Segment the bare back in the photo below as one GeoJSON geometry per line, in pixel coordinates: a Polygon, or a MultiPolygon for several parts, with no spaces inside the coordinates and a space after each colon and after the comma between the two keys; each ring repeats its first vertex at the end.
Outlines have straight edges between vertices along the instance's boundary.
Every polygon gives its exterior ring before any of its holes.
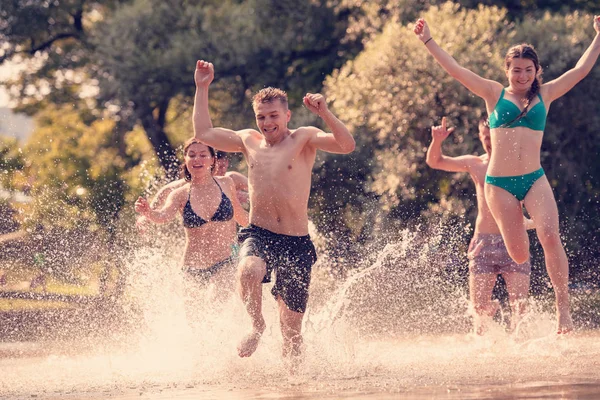
{"type": "Polygon", "coordinates": [[[268,145],[260,133],[253,130],[246,131],[241,135],[244,145],[244,152],[248,166],[248,181],[251,207],[250,214],[250,223],[277,233],[295,236],[300,236],[308,234],[308,217],[307,213],[311,184],[311,175],[316,156],[316,149],[309,145],[310,134],[304,127],[293,130],[280,142],[272,146],[268,145]]]}
{"type": "Polygon", "coordinates": [[[478,157],[481,161],[480,163],[474,163],[469,170],[470,176],[474,183],[476,190],[478,213],[475,226],[475,235],[479,233],[500,233],[499,229],[492,215],[485,198],[484,192],[485,176],[488,168],[489,158],[487,154],[485,154],[478,157]]]}

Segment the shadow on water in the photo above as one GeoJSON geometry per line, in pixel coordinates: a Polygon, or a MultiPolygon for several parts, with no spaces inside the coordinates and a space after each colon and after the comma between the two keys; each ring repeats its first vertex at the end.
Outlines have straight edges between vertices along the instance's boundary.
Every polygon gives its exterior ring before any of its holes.
{"type": "MultiPolygon", "coordinates": [[[[280,358],[281,342],[276,306],[266,286],[263,290],[265,318],[268,326],[258,350],[250,359],[239,359],[235,346],[249,327],[249,320],[233,291],[224,296],[220,288],[199,286],[186,281],[178,266],[179,249],[177,239],[164,246],[132,244],[121,258],[127,272],[125,294],[108,308],[69,310],[51,317],[31,314],[20,321],[19,329],[38,333],[0,344],[0,397],[5,398],[69,398],[73,399],[194,398],[395,398],[399,396],[457,399],[522,397],[527,398],[552,397],[593,398],[600,390],[600,333],[585,329],[567,337],[555,336],[553,314],[547,300],[531,299],[530,312],[517,334],[508,334],[501,324],[494,324],[484,337],[471,335],[465,278],[463,226],[441,226],[401,231],[390,237],[388,243],[377,243],[364,247],[360,261],[346,269],[343,279],[332,273],[326,249],[320,249],[321,259],[314,269],[310,306],[305,319],[305,357],[297,374],[291,376],[280,358]]],[[[593,293],[589,295],[579,308],[597,319],[593,293]]]]}

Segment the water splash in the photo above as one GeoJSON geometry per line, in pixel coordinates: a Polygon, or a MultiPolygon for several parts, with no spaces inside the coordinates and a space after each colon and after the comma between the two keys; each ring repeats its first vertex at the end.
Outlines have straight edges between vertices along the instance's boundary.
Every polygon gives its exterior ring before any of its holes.
{"type": "Polygon", "coordinates": [[[466,289],[454,276],[462,273],[458,264],[447,264],[446,259],[460,260],[463,227],[425,228],[400,231],[386,242],[365,247],[363,262],[348,269],[346,278],[338,281],[329,277],[326,256],[315,266],[309,311],[305,319],[305,359],[297,375],[289,376],[281,359],[281,339],[276,306],[266,286],[263,290],[265,318],[268,326],[257,352],[249,359],[238,359],[235,347],[251,324],[234,291],[215,297],[218,288],[198,286],[186,281],[179,267],[178,241],[163,241],[166,245],[140,247],[123,257],[127,273],[127,288],[119,311],[127,317],[127,328],[108,330],[106,335],[57,342],[6,344],[13,347],[13,356],[0,359],[0,395],[15,398],[36,394],[75,394],[83,398],[186,392],[202,393],[209,397],[224,396],[232,390],[251,397],[261,393],[313,393],[317,398],[340,392],[347,397],[367,397],[371,394],[444,393],[447,398],[467,398],[473,393],[500,385],[533,382],[599,382],[600,341],[596,332],[578,334],[564,339],[553,335],[553,316],[536,300],[531,301],[531,311],[516,334],[511,335],[496,323],[484,337],[471,336],[466,289]]]}

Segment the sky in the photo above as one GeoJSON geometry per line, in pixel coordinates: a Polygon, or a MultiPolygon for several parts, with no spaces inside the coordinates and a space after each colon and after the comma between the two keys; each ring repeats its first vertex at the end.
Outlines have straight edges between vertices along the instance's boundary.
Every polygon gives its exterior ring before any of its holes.
{"type": "MultiPolygon", "coordinates": [[[[9,107],[9,97],[7,92],[0,86],[0,136],[15,137],[22,141],[26,140],[32,132],[34,126],[32,119],[22,114],[14,114],[9,107]]],[[[9,64],[3,64],[0,68],[0,81],[9,78],[17,69],[9,64]]]]}

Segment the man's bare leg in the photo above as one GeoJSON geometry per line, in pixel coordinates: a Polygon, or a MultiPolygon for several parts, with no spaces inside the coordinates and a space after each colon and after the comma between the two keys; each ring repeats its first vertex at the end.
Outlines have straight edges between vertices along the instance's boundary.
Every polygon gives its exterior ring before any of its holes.
{"type": "Polygon", "coordinates": [[[493,317],[499,307],[498,303],[491,300],[492,292],[497,279],[497,274],[476,274],[470,273],[469,278],[470,300],[475,312],[474,319],[474,332],[479,335],[485,334],[486,328],[486,318],[493,317]]]}
{"type": "Polygon", "coordinates": [[[521,273],[504,273],[503,277],[506,283],[511,309],[511,317],[510,330],[514,332],[525,314],[530,284],[530,275],[521,273]]]}
{"type": "Polygon", "coordinates": [[[247,311],[252,321],[252,331],[242,339],[238,346],[238,353],[240,357],[249,357],[255,352],[266,325],[262,313],[262,281],[266,273],[266,265],[264,261],[258,257],[252,256],[241,259],[238,268],[238,289],[247,311]]]}
{"type": "Polygon", "coordinates": [[[284,358],[289,364],[289,368],[292,373],[296,371],[301,361],[303,340],[301,332],[302,324],[304,313],[296,312],[289,309],[281,297],[277,298],[279,308],[280,324],[283,339],[282,354],[284,358]]]}

